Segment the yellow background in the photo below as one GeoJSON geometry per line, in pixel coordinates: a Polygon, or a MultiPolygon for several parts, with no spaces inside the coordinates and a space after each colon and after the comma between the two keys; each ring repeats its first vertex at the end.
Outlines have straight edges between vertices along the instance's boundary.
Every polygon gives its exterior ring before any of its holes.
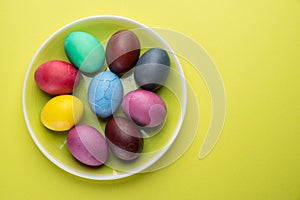
{"type": "Polygon", "coordinates": [[[255,0],[251,1],[231,0],[187,0],[179,2],[167,0],[140,1],[136,0],[122,1],[109,0],[67,1],[58,0],[46,1],[31,0],[23,1],[6,1],[0,0],[0,69],[1,105],[0,148],[1,152],[0,171],[0,199],[125,199],[283,199],[300,200],[300,44],[300,0],[255,0]],[[117,15],[131,18],[151,27],[160,27],[175,30],[192,38],[204,47],[217,65],[225,85],[227,100],[227,115],[222,135],[213,151],[203,160],[198,159],[199,150],[208,127],[210,114],[209,99],[205,86],[196,82],[193,73],[186,72],[187,77],[197,92],[202,114],[202,124],[193,143],[183,156],[172,165],[157,172],[136,175],[132,177],[116,181],[91,181],[78,178],[63,171],[50,162],[38,149],[28,133],[23,117],[21,101],[22,85],[29,62],[40,45],[56,30],[73,21],[84,17],[104,14],[117,15]]]}

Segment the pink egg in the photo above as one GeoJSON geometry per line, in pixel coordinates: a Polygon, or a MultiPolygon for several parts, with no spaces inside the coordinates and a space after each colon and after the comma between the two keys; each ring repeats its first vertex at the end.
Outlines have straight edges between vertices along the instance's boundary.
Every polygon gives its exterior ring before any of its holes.
{"type": "Polygon", "coordinates": [[[106,142],[103,136],[94,128],[90,126],[86,125],[78,125],[71,129],[67,137],[67,143],[70,153],[79,161],[84,164],[91,166],[99,166],[105,163],[107,159],[108,155],[108,150],[106,142]]]}
{"type": "Polygon", "coordinates": [[[56,95],[67,94],[72,93],[73,89],[75,89],[77,86],[79,82],[80,78],[76,68],[74,66],[67,62],[59,60],[52,60],[47,62],[46,62],[39,66],[36,70],[34,76],[36,82],[39,88],[45,92],[52,95],[56,95]]]}
{"type": "Polygon", "coordinates": [[[167,111],[166,106],[163,100],[155,93],[150,91],[144,90],[135,90],[128,93],[124,96],[122,104],[122,108],[125,114],[133,121],[138,125],[140,126],[151,127],[155,127],[163,123],[165,119],[167,111]]]}

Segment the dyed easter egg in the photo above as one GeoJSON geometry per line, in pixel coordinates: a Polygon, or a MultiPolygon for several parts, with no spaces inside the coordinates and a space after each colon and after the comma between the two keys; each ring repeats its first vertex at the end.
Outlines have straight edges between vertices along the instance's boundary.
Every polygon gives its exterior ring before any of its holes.
{"type": "Polygon", "coordinates": [[[80,77],[77,70],[74,66],[67,62],[59,60],[51,60],[40,65],[36,70],[34,74],[34,78],[39,88],[45,92],[52,95],[58,95],[72,93],[72,92],[77,86],[80,80],[80,77]]]}
{"type": "Polygon", "coordinates": [[[104,63],[105,58],[105,54],[104,49],[100,42],[92,35],[88,33],[84,32],[72,32],[65,38],[64,45],[65,52],[68,58],[75,67],[76,67],[81,71],[87,73],[93,73],[101,69],[104,63]]]}
{"type": "Polygon", "coordinates": [[[106,71],[107,72],[102,72],[96,75],[91,81],[88,90],[88,98],[90,107],[94,113],[98,116],[102,118],[106,118],[110,116],[117,110],[120,105],[122,101],[123,93],[123,87],[121,82],[118,76],[112,72],[106,71]]]}
{"type": "Polygon", "coordinates": [[[108,155],[108,150],[106,142],[103,136],[98,131],[98,130],[90,126],[86,125],[80,125],[73,127],[69,132],[67,136],[67,145],[70,152],[77,160],[84,164],[91,166],[99,166],[105,163],[107,159],[108,155]]]}
{"type": "Polygon", "coordinates": [[[70,95],[60,95],[52,98],[46,103],[42,109],[40,117],[41,117],[41,121],[45,127],[46,127],[51,130],[56,131],[65,131],[70,129],[81,120],[84,110],[81,100],[74,96],[70,95]]]}
{"type": "Polygon", "coordinates": [[[124,96],[122,104],[122,108],[125,114],[133,121],[138,125],[140,126],[151,127],[155,127],[163,123],[165,119],[167,112],[166,106],[164,102],[158,95],[153,92],[145,90],[135,90],[128,93],[124,96]]]}
{"type": "Polygon", "coordinates": [[[144,142],[141,134],[137,127],[132,124],[128,119],[121,117],[112,117],[107,123],[105,129],[105,134],[109,146],[114,155],[120,159],[130,161],[128,160],[133,160],[137,158],[140,154],[142,151],[144,142]]]}
{"type": "Polygon", "coordinates": [[[142,89],[149,90],[153,91],[161,87],[165,82],[168,76],[170,68],[170,60],[168,55],[166,51],[162,49],[156,48],[152,48],[147,51],[141,56],[136,65],[134,71],[134,77],[136,82],[142,89]]]}
{"type": "Polygon", "coordinates": [[[131,69],[136,63],[139,57],[140,51],[140,43],[138,38],[132,31],[126,30],[121,30],[112,35],[108,42],[106,49],[106,59],[109,69],[113,72],[119,75],[124,73],[131,69]]]}

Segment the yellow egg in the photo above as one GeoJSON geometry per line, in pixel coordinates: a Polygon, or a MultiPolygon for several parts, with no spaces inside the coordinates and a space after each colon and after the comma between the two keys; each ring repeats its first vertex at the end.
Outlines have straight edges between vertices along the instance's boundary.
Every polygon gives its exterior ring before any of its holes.
{"type": "Polygon", "coordinates": [[[53,98],[48,101],[43,108],[41,112],[41,121],[44,125],[46,127],[51,130],[58,131],[65,131],[70,129],[81,120],[84,110],[82,102],[77,97],[70,95],[61,95],[53,98]]]}

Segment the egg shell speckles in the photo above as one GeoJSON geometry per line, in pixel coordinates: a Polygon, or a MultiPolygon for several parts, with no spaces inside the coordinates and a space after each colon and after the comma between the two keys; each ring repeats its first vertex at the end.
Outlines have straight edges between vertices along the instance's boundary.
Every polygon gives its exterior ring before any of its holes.
{"type": "Polygon", "coordinates": [[[96,75],[92,80],[89,86],[88,91],[88,96],[90,107],[94,113],[98,116],[102,118],[106,118],[110,116],[117,110],[120,105],[122,101],[123,95],[123,87],[121,82],[118,76],[115,74],[111,72],[105,71],[107,72],[102,72],[96,75]]]}
{"type": "Polygon", "coordinates": [[[163,123],[165,119],[167,112],[166,106],[163,100],[156,94],[150,91],[144,90],[135,90],[126,94],[123,99],[122,106],[123,112],[133,121],[138,125],[140,126],[151,127],[155,127],[163,123]]]}
{"type": "Polygon", "coordinates": [[[74,66],[67,62],[59,60],[52,60],[44,63],[39,66],[36,70],[34,74],[34,77],[35,81],[40,89],[47,93],[52,95],[56,95],[67,94],[72,93],[73,89],[75,89],[79,83],[80,79],[80,77],[77,70],[74,66]]]}
{"type": "Polygon", "coordinates": [[[104,63],[105,58],[105,54],[104,49],[100,42],[92,35],[88,33],[84,32],[76,31],[78,32],[72,32],[68,34],[64,42],[64,46],[65,52],[68,58],[74,66],[78,68],[81,71],[87,73],[93,73],[101,69],[104,63]]]}
{"type": "Polygon", "coordinates": [[[79,161],[84,164],[91,166],[99,166],[105,163],[107,159],[108,155],[108,151],[106,142],[104,138],[98,131],[98,130],[90,126],[86,125],[78,125],[71,129],[67,137],[67,142],[68,148],[71,154],[79,161]]]}

